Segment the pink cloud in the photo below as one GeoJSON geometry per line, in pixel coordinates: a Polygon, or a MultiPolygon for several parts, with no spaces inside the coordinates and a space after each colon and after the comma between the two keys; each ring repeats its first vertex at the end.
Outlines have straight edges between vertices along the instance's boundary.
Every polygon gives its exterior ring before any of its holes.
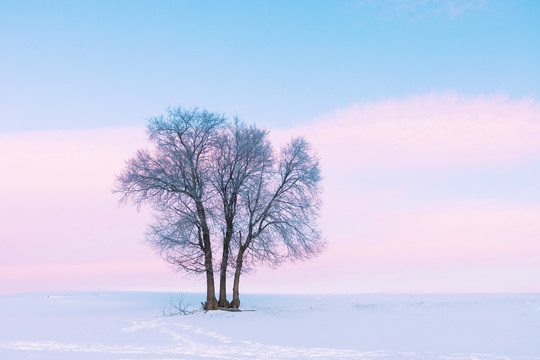
{"type": "Polygon", "coordinates": [[[179,291],[179,283],[182,283],[181,291],[199,291],[200,287],[197,281],[181,279],[177,273],[171,271],[161,259],[154,259],[154,261],[140,262],[119,261],[107,262],[96,262],[88,263],[84,262],[43,264],[32,264],[3,266],[0,275],[0,280],[3,288],[0,288],[0,293],[56,291],[87,291],[114,290],[179,291]]]}
{"type": "Polygon", "coordinates": [[[476,97],[465,97],[453,94],[408,97],[400,100],[390,100],[355,105],[324,116],[314,123],[291,130],[277,132],[275,138],[287,138],[292,135],[302,134],[312,141],[329,171],[341,171],[345,169],[427,167],[444,168],[498,163],[540,155],[540,104],[530,99],[512,100],[504,96],[476,97]]]}
{"type": "Polygon", "coordinates": [[[540,233],[540,206],[533,206],[481,203],[443,203],[400,211],[346,214],[347,218],[340,222],[326,219],[323,229],[328,238],[327,252],[317,258],[305,263],[286,265],[273,272],[261,271],[251,278],[246,278],[245,283],[253,291],[263,291],[276,287],[298,293],[308,291],[331,292],[402,292],[406,293],[449,292],[540,292],[540,269],[538,262],[540,251],[538,240],[540,233]]]}
{"type": "MultiPolygon", "coordinates": [[[[3,170],[0,180],[0,216],[2,223],[0,230],[0,272],[12,278],[0,280],[0,293],[10,291],[9,287],[27,291],[53,285],[60,275],[60,271],[51,271],[51,267],[62,268],[67,276],[75,279],[82,264],[98,264],[110,262],[131,263],[159,263],[160,259],[142,242],[145,228],[150,218],[146,212],[137,213],[133,208],[119,208],[117,199],[111,192],[115,175],[121,168],[125,159],[146,141],[143,129],[104,129],[83,131],[53,131],[30,133],[14,133],[0,134],[0,160],[3,170]]],[[[115,278],[116,268],[104,267],[112,271],[107,277],[115,278]]],[[[134,275],[138,271],[132,268],[134,275]]],[[[95,269],[94,274],[101,274],[95,269]]]]}
{"type": "Polygon", "coordinates": [[[451,200],[431,200],[424,193],[422,202],[407,203],[413,193],[422,193],[420,188],[411,193],[410,185],[400,182],[400,176],[408,176],[410,183],[425,184],[421,174],[446,172],[455,176],[472,167],[485,170],[496,165],[538,160],[540,152],[540,105],[529,99],[511,100],[503,96],[481,97],[463,97],[451,93],[361,104],[323,116],[312,124],[276,132],[273,137],[281,143],[293,135],[303,135],[312,141],[322,160],[324,184],[323,230],[328,239],[328,250],[321,257],[294,269],[309,277],[328,278],[328,284],[352,291],[476,291],[540,291],[540,282],[533,276],[523,274],[538,274],[540,227],[538,223],[540,207],[501,200],[482,201],[471,199],[469,195],[451,200]],[[362,182],[363,175],[385,179],[386,184],[362,182]],[[445,284],[439,284],[424,274],[438,274],[446,278],[445,284]],[[467,282],[466,272],[471,271],[471,280],[467,282]],[[502,281],[493,281],[489,273],[502,281]]]}
{"type": "MultiPolygon", "coordinates": [[[[303,135],[312,141],[322,160],[324,181],[323,230],[328,240],[328,249],[322,256],[307,263],[288,265],[275,271],[263,269],[243,280],[242,289],[249,292],[351,292],[540,291],[539,206],[499,200],[483,201],[466,198],[434,201],[425,196],[423,201],[408,205],[405,200],[409,189],[398,181],[402,173],[410,176],[419,168],[435,172],[445,170],[455,173],[466,167],[484,167],[536,158],[540,152],[540,105],[532,100],[512,100],[502,96],[470,97],[445,94],[361,104],[323,116],[312,124],[286,131],[273,131],[273,138],[280,144],[294,134],[303,135]],[[385,185],[356,183],[348,174],[381,174],[390,169],[394,180],[385,185]]],[[[171,271],[142,240],[149,216],[130,207],[119,207],[111,190],[114,179],[128,157],[146,142],[143,129],[124,128],[81,131],[60,131],[0,134],[0,161],[3,170],[0,179],[0,246],[0,292],[85,289],[153,289],[204,290],[204,284],[186,280],[171,271]]]]}
{"type": "Polygon", "coordinates": [[[138,146],[144,145],[146,136],[143,129],[133,128],[120,128],[72,131],[50,131],[19,133],[8,133],[0,134],[0,159],[5,169],[9,169],[0,180],[0,190],[11,193],[20,191],[20,195],[50,193],[55,192],[74,193],[99,189],[106,185],[110,188],[112,180],[121,167],[127,156],[134,152],[138,146]]]}
{"type": "Polygon", "coordinates": [[[540,214],[540,206],[470,203],[446,204],[431,204],[425,207],[408,209],[407,211],[384,214],[385,221],[371,227],[360,243],[354,234],[350,234],[347,242],[350,247],[357,245],[357,251],[364,264],[371,264],[373,260],[390,268],[395,267],[419,268],[426,267],[498,266],[535,265],[540,257],[540,247],[537,240],[540,233],[540,225],[538,221],[540,214]]]}

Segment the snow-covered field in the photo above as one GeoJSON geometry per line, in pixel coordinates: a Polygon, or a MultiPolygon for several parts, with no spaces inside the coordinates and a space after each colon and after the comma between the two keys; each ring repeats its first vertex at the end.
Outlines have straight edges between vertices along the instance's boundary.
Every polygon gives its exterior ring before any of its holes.
{"type": "Polygon", "coordinates": [[[197,309],[192,315],[167,317],[162,315],[162,308],[169,305],[170,295],[166,293],[124,292],[25,294],[0,296],[0,360],[29,359],[316,359],[540,359],[540,294],[510,295],[243,295],[243,304],[244,312],[204,312],[196,306],[205,297],[201,294],[185,294],[185,301],[197,309]]]}

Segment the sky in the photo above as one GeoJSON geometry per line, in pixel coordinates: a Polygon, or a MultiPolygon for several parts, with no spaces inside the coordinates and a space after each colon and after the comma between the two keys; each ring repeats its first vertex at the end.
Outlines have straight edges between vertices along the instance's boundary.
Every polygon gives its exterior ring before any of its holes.
{"type": "Polygon", "coordinates": [[[321,226],[328,244],[325,253],[312,261],[286,265],[276,270],[262,268],[242,279],[241,291],[284,293],[427,293],[540,292],[540,23],[540,2],[487,0],[291,1],[254,2],[244,1],[0,1],[0,293],[39,291],[117,290],[204,291],[204,282],[175,273],[143,242],[145,229],[151,220],[147,211],[121,206],[110,189],[125,160],[146,143],[144,128],[148,118],[164,113],[169,106],[198,107],[240,118],[271,130],[276,145],[298,134],[311,141],[321,160],[324,188],[321,226]]]}

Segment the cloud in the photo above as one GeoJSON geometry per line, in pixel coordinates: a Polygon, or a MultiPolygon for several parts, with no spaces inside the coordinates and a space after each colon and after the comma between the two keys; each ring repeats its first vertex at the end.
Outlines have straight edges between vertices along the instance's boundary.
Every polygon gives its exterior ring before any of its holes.
{"type": "Polygon", "coordinates": [[[481,9],[488,3],[488,0],[407,0],[409,1],[398,0],[380,1],[366,0],[360,2],[361,6],[367,6],[379,9],[387,16],[393,17],[402,16],[411,16],[421,19],[430,16],[438,16],[445,15],[454,18],[466,12],[481,9]]]}
{"type": "MultiPolygon", "coordinates": [[[[133,290],[178,291],[177,286],[179,275],[169,269],[163,261],[156,259],[154,261],[136,262],[128,260],[124,261],[98,262],[88,263],[84,262],[43,264],[7,265],[2,266],[0,276],[0,294],[18,292],[63,291],[68,290],[93,291],[112,290],[116,291],[123,290],[133,290]]],[[[190,281],[182,281],[183,291],[199,291],[199,284],[194,279],[190,281]]]]}
{"type": "MultiPolygon", "coordinates": [[[[447,193],[431,178],[427,192],[425,173],[449,174],[460,179],[460,187],[467,188],[469,168],[483,169],[484,178],[489,180],[490,168],[525,161],[536,162],[540,151],[540,107],[537,101],[496,96],[467,97],[454,94],[432,94],[356,105],[321,116],[312,123],[289,130],[272,130],[272,138],[280,144],[295,135],[302,135],[312,142],[322,161],[324,181],[324,202],[322,227],[328,242],[327,253],[307,263],[285,266],[276,272],[262,269],[246,279],[242,286],[245,291],[337,292],[392,291],[413,292],[464,291],[540,291],[537,277],[523,274],[539,274],[540,207],[536,204],[505,196],[483,199],[474,198],[474,191],[453,192],[451,197],[432,197],[433,192],[447,193]]],[[[142,240],[149,216],[130,207],[119,207],[111,189],[115,176],[122,168],[125,160],[146,143],[144,131],[139,128],[81,130],[0,134],[0,161],[3,167],[0,182],[0,240],[1,292],[58,289],[87,289],[136,288],[170,289],[178,285],[202,291],[205,285],[195,281],[189,283],[170,271],[142,240]]],[[[518,185],[533,186],[540,180],[529,174],[518,185]]]]}
{"type": "MultiPolygon", "coordinates": [[[[1,271],[14,279],[10,282],[2,281],[5,286],[16,283],[16,279],[24,276],[26,282],[31,278],[43,280],[43,274],[51,274],[51,284],[58,272],[49,272],[47,267],[57,264],[65,264],[66,269],[73,268],[79,263],[120,262],[147,262],[158,261],[157,256],[142,243],[145,227],[148,221],[148,213],[137,213],[133,208],[119,208],[117,198],[111,192],[115,175],[120,171],[125,160],[140,146],[146,143],[143,129],[124,128],[77,131],[54,131],[7,133],[0,134],[0,162],[2,169],[0,180],[0,216],[2,223],[0,230],[0,257],[1,271]],[[18,267],[26,267],[33,275],[8,269],[18,267]]],[[[0,292],[8,290],[0,288],[0,292]]],[[[75,271],[70,276],[75,277],[75,271]]]]}
{"type": "Polygon", "coordinates": [[[261,271],[252,279],[245,280],[251,288],[264,291],[261,281],[267,289],[280,286],[294,292],[317,289],[321,292],[421,292],[538,292],[540,288],[538,260],[540,256],[540,248],[538,241],[540,234],[540,205],[532,206],[460,201],[455,203],[432,203],[402,210],[371,212],[369,203],[351,205],[365,210],[349,211],[335,208],[327,213],[323,228],[328,240],[327,251],[317,258],[304,263],[286,265],[272,273],[261,271]]]}
{"type": "MultiPolygon", "coordinates": [[[[323,231],[328,240],[328,250],[321,257],[294,269],[309,277],[327,279],[332,288],[342,288],[351,291],[398,291],[411,292],[442,291],[538,291],[540,283],[526,273],[540,273],[536,260],[540,255],[538,219],[540,215],[540,207],[532,202],[511,197],[516,186],[534,186],[540,180],[531,173],[517,184],[506,183],[504,187],[492,188],[487,198],[477,198],[473,190],[479,186],[478,179],[470,176],[480,171],[485,182],[503,169],[511,174],[520,163],[540,164],[540,105],[532,99],[510,99],[505,96],[483,96],[467,97],[454,94],[432,94],[356,105],[322,116],[313,123],[289,130],[275,131],[274,138],[281,143],[292,136],[302,135],[312,142],[321,159],[324,181],[323,231]],[[460,180],[449,195],[447,185],[456,179],[460,180]],[[471,274],[469,282],[466,275],[469,270],[471,274]],[[498,283],[489,276],[500,278],[498,283]]],[[[289,268],[279,275],[289,279],[293,270],[289,268]]],[[[507,180],[520,178],[508,175],[507,180]]],[[[299,278],[293,287],[302,284],[299,278]]]]}
{"type": "MultiPolygon", "coordinates": [[[[380,264],[384,261],[385,267],[417,268],[428,267],[446,267],[455,268],[471,266],[500,266],[535,265],[540,255],[540,247],[537,240],[540,233],[540,206],[497,204],[482,202],[467,202],[463,201],[454,204],[444,203],[433,203],[403,211],[376,215],[372,217],[373,223],[367,229],[361,242],[351,240],[357,244],[362,263],[369,264],[374,260],[380,264]]],[[[355,239],[355,234],[350,234],[348,239],[355,239]]]]}
{"type": "Polygon", "coordinates": [[[540,153],[540,104],[532,99],[513,100],[503,96],[488,96],[466,97],[452,94],[417,96],[402,99],[358,104],[323,116],[314,123],[287,131],[281,131],[275,136],[283,138],[302,134],[312,141],[329,171],[337,171],[341,169],[392,168],[457,168],[466,166],[491,165],[537,157],[540,153]]]}
{"type": "Polygon", "coordinates": [[[145,134],[143,129],[137,128],[117,128],[88,130],[23,132],[5,133],[0,133],[0,161],[5,170],[0,181],[0,192],[17,192],[22,196],[29,194],[40,194],[56,192],[72,192],[83,191],[87,192],[93,189],[100,189],[105,186],[110,187],[115,175],[120,169],[127,156],[134,152],[137,146],[145,145],[145,134]]]}

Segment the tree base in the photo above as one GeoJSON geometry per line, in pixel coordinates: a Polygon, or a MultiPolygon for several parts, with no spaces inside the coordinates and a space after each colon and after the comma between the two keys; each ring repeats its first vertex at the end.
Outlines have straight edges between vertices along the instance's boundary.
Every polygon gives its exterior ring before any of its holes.
{"type": "Polygon", "coordinates": [[[217,301],[218,300],[213,299],[212,300],[208,300],[204,303],[202,303],[204,311],[205,310],[217,310],[219,309],[219,305],[217,301]]]}
{"type": "Polygon", "coordinates": [[[238,299],[232,299],[234,300],[230,303],[229,307],[233,309],[239,309],[240,305],[240,300],[238,299]]]}

